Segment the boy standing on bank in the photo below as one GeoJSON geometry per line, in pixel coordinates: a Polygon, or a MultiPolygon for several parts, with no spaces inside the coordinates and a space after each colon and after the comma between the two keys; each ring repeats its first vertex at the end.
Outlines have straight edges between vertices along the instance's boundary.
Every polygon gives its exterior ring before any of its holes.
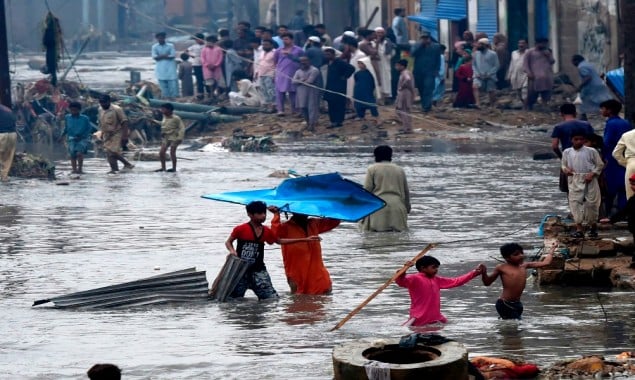
{"type": "Polygon", "coordinates": [[[69,105],[70,114],[65,116],[65,125],[63,133],[66,137],[67,143],[67,148],[70,156],[72,169],[72,174],[83,174],[83,159],[88,150],[92,129],[89,118],[85,115],[80,114],[81,106],[80,102],[71,102],[69,105]]]}
{"type": "Polygon", "coordinates": [[[572,147],[565,149],[561,163],[562,172],[567,175],[567,181],[569,192],[568,198],[570,210],[576,226],[576,231],[571,236],[575,238],[584,238],[583,222],[590,226],[589,238],[597,238],[597,224],[601,202],[601,195],[598,180],[604,166],[602,159],[596,149],[585,146],[588,134],[583,130],[575,129],[571,134],[572,147]]]}
{"type": "Polygon", "coordinates": [[[161,104],[160,110],[163,115],[163,119],[161,125],[161,129],[162,143],[159,154],[161,164],[161,168],[155,171],[160,172],[166,171],[169,172],[176,172],[177,161],[176,152],[178,145],[183,141],[185,132],[185,127],[180,117],[173,114],[174,106],[170,103],[161,104]],[[166,153],[169,146],[170,150],[170,156],[172,164],[172,168],[166,170],[166,153]]]}
{"type": "Polygon", "coordinates": [[[525,263],[523,249],[518,243],[508,243],[500,247],[501,256],[505,259],[505,263],[497,265],[490,275],[487,274],[487,270],[483,270],[481,274],[484,286],[489,286],[500,276],[503,287],[501,294],[496,303],[496,309],[501,319],[521,319],[523,311],[523,305],[520,300],[526,284],[526,268],[536,268],[545,267],[551,264],[557,244],[553,245],[551,251],[548,253],[543,261],[525,263]]]}
{"type": "Polygon", "coordinates": [[[237,256],[248,263],[249,267],[230,295],[233,298],[244,297],[246,290],[250,289],[255,293],[259,300],[274,298],[278,298],[278,294],[274,288],[264,262],[264,244],[283,244],[312,241],[319,241],[319,236],[310,236],[306,238],[288,239],[279,239],[271,229],[263,224],[266,220],[267,206],[263,201],[252,201],[245,207],[250,221],[235,227],[225,243],[229,253],[237,256]],[[232,244],[237,241],[236,247],[232,244]]]}

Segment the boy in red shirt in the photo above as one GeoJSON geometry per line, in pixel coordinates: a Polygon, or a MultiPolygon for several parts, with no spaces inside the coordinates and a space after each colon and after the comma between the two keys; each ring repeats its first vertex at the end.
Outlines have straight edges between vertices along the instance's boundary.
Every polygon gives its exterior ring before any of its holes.
{"type": "Polygon", "coordinates": [[[264,262],[264,243],[272,244],[276,243],[282,244],[320,240],[318,236],[310,236],[306,238],[294,239],[279,239],[275,233],[268,227],[263,225],[266,219],[267,206],[263,201],[254,201],[245,206],[250,221],[234,228],[225,244],[230,253],[239,257],[250,265],[245,273],[229,296],[233,298],[244,297],[246,290],[251,289],[259,299],[279,298],[272,284],[264,262]],[[237,239],[236,249],[232,244],[237,239]]]}

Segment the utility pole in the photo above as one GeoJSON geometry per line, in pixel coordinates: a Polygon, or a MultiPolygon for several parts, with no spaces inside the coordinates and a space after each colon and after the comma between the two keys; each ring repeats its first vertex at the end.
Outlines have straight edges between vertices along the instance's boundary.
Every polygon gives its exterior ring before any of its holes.
{"type": "Polygon", "coordinates": [[[11,92],[11,81],[9,61],[6,23],[5,2],[4,0],[0,0],[0,74],[0,103],[10,108],[12,107],[11,92]]]}
{"type": "Polygon", "coordinates": [[[635,0],[620,0],[620,5],[619,12],[622,44],[624,57],[625,103],[624,114],[626,119],[631,121],[631,123],[635,123],[635,37],[635,20],[632,15],[635,15],[635,0]]]}

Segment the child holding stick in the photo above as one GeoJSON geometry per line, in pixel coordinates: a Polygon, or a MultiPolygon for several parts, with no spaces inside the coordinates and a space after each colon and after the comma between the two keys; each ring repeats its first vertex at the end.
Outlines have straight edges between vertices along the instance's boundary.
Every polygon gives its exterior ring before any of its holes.
{"type": "Polygon", "coordinates": [[[435,258],[430,256],[424,256],[416,261],[415,266],[418,272],[414,274],[403,274],[396,279],[396,283],[401,287],[407,288],[409,292],[411,300],[410,313],[410,319],[403,325],[412,326],[418,326],[430,324],[438,322],[446,323],[447,319],[441,312],[441,304],[440,289],[447,289],[457,287],[465,284],[485,271],[485,266],[481,263],[473,270],[461,276],[452,278],[437,276],[438,269],[441,263],[435,258]]]}

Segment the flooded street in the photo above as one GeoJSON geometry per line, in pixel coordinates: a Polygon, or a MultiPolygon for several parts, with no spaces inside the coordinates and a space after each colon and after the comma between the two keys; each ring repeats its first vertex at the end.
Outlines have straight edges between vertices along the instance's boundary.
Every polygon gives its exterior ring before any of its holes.
{"type": "MultiPolygon", "coordinates": [[[[410,182],[413,206],[408,233],[363,234],[350,222],[322,236],[323,255],[333,278],[333,296],[295,297],[288,294],[279,247],[267,246],[264,260],[281,298],[274,302],[258,302],[250,290],[245,300],[220,304],[214,302],[96,311],[59,310],[48,307],[30,307],[34,300],[137,279],[195,266],[206,271],[211,283],[226,258],[224,242],[233,227],[248,220],[243,206],[201,199],[201,194],[276,186],[281,180],[267,175],[276,170],[293,169],[306,175],[337,171],[347,178],[363,183],[366,167],[372,162],[372,146],[346,147],[326,143],[306,146],[300,143],[282,145],[279,152],[272,154],[179,151],[179,173],[154,173],[157,162],[136,162],[132,172],[108,176],[105,158],[91,158],[84,164],[87,174],[63,187],[52,182],[16,179],[0,186],[0,283],[2,287],[0,339],[0,377],[10,379],[83,379],[88,368],[96,362],[112,362],[122,367],[125,379],[332,379],[331,350],[336,344],[360,338],[397,338],[410,332],[400,325],[407,319],[409,300],[407,291],[392,285],[336,332],[328,330],[393,275],[400,266],[430,243],[482,238],[478,241],[443,244],[429,253],[441,261],[440,275],[457,276],[483,262],[492,270],[501,243],[513,241],[541,246],[535,230],[545,213],[567,213],[565,198],[557,189],[557,162],[531,160],[531,149],[488,148],[484,145],[456,147],[396,147],[395,162],[403,166],[410,182]]],[[[525,318],[521,323],[498,321],[494,305],[500,289],[500,281],[486,289],[477,278],[463,287],[442,292],[442,310],[450,322],[438,333],[466,344],[470,355],[504,355],[532,361],[543,367],[561,358],[590,354],[615,354],[635,347],[635,303],[633,293],[596,289],[527,286],[524,296],[525,318]]],[[[66,180],[70,168],[66,160],[57,162],[59,178],[66,180]]]]}

